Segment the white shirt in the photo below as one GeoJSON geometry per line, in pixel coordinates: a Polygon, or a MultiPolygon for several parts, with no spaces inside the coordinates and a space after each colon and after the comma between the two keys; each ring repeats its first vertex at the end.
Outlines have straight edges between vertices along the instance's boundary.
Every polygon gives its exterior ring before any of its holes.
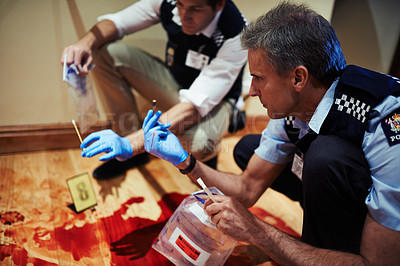
{"type": "MultiPolygon", "coordinates": [[[[205,116],[217,105],[218,105],[229,91],[236,80],[241,69],[247,60],[247,51],[242,49],[240,41],[240,34],[225,41],[219,50],[215,58],[207,65],[202,69],[199,75],[194,81],[190,87],[179,92],[181,102],[190,102],[194,104],[200,115],[205,116]]],[[[113,14],[104,15],[99,17],[98,21],[107,19],[114,23],[118,31],[119,38],[149,27],[160,22],[160,8],[163,0],[142,0],[133,4],[125,9],[113,14]]],[[[206,36],[211,37],[217,25],[220,14],[220,11],[208,26],[200,32],[206,36]]],[[[174,16],[173,21],[180,26],[181,21],[176,8],[174,12],[174,16]]]]}

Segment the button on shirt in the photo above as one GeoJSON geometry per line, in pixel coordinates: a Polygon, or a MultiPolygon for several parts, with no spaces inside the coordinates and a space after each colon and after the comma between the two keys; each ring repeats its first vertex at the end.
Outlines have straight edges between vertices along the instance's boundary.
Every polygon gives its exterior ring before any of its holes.
{"type": "MultiPolygon", "coordinates": [[[[365,156],[370,166],[371,176],[373,184],[365,201],[371,215],[375,221],[384,226],[393,230],[400,231],[400,177],[399,171],[400,161],[400,144],[389,146],[388,142],[381,126],[381,120],[399,108],[400,108],[400,97],[388,96],[378,105],[371,111],[371,117],[368,123],[368,129],[365,133],[362,146],[365,156]]],[[[292,161],[296,147],[289,139],[284,128],[285,119],[271,119],[267,127],[262,133],[259,147],[254,151],[257,155],[267,161],[278,164],[285,164],[292,161]]],[[[337,82],[336,80],[325,94],[309,123],[296,119],[295,127],[300,128],[301,135],[311,129],[318,134],[321,127],[334,101],[334,92],[337,82]]]]}
{"type": "MultiPolygon", "coordinates": [[[[196,108],[201,116],[207,115],[215,106],[219,104],[228,92],[236,80],[241,69],[247,60],[247,51],[241,48],[240,35],[238,35],[225,41],[219,50],[216,56],[208,65],[204,67],[199,75],[192,84],[188,90],[180,90],[179,94],[181,102],[191,102],[196,108]]],[[[98,21],[107,19],[114,23],[118,31],[119,38],[149,27],[160,22],[160,8],[163,0],[142,0],[116,13],[99,16],[98,21]]],[[[197,34],[203,34],[208,37],[211,37],[217,27],[218,21],[221,11],[220,11],[209,25],[197,34]]],[[[175,8],[173,21],[179,26],[181,23],[177,8],[175,8]]]]}

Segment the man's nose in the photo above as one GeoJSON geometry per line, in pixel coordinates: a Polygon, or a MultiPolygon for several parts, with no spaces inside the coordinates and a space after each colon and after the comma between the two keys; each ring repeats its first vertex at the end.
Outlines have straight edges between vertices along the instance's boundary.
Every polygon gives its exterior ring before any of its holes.
{"type": "Polygon", "coordinates": [[[190,10],[187,9],[183,9],[181,13],[182,15],[181,19],[184,21],[190,21],[192,19],[192,15],[190,10]]]}
{"type": "Polygon", "coordinates": [[[260,96],[259,91],[255,89],[253,85],[251,85],[249,91],[249,95],[253,97],[256,96],[260,96]]]}

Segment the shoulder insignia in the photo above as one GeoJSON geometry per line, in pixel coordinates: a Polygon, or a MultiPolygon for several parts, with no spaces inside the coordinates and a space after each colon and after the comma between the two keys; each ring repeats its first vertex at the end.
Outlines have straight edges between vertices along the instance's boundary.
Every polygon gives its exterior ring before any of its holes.
{"type": "Polygon", "coordinates": [[[216,28],[215,32],[213,33],[212,38],[213,38],[215,43],[218,46],[216,47],[220,47],[224,41],[225,40],[225,36],[224,36],[219,28],[216,28]]]}
{"type": "Polygon", "coordinates": [[[342,111],[354,117],[358,120],[364,123],[371,108],[371,106],[356,99],[352,97],[348,97],[346,94],[342,94],[341,98],[336,98],[335,101],[336,106],[337,104],[337,109],[338,111],[342,111]]]}
{"type": "Polygon", "coordinates": [[[399,108],[386,117],[381,121],[381,124],[389,145],[392,146],[400,143],[400,108],[399,108]]]}

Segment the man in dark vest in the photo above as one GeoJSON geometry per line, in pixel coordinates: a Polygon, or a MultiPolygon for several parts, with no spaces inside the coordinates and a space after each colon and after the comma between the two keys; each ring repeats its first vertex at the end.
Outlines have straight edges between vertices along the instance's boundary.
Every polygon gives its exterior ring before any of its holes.
{"type": "Polygon", "coordinates": [[[235,148],[235,159],[244,172],[238,175],[216,171],[199,162],[182,148],[175,136],[157,121],[160,114],[149,111],[143,125],[145,136],[145,149],[151,153],[173,163],[194,181],[201,177],[207,186],[215,186],[227,196],[215,195],[216,203],[208,200],[204,207],[219,230],[239,241],[247,242],[257,246],[278,263],[284,265],[397,265],[400,261],[400,180],[399,176],[400,156],[400,79],[351,65],[347,66],[336,34],[329,22],[304,5],[297,5],[284,2],[245,28],[241,38],[243,47],[248,49],[249,69],[253,77],[250,92],[251,96],[258,96],[271,119],[261,136],[251,135],[242,139],[235,148]],[[295,239],[258,218],[247,210],[269,187],[273,188],[300,202],[304,209],[302,239],[295,239]]]}
{"type": "Polygon", "coordinates": [[[106,130],[93,133],[82,142],[82,156],[91,157],[97,154],[106,153],[98,158],[102,161],[111,160],[94,171],[94,176],[99,178],[116,175],[130,167],[145,161],[143,132],[140,128],[140,117],[132,88],[149,101],[156,100],[158,108],[165,111],[161,120],[171,124],[170,130],[179,136],[186,148],[202,161],[215,168],[220,141],[228,129],[232,111],[241,93],[243,68],[247,60],[247,52],[240,46],[240,32],[247,22],[231,0],[142,0],[119,12],[98,17],[99,22],[78,42],[64,49],[62,56],[62,64],[65,56],[67,65],[74,63],[82,74],[87,74],[89,66],[94,62],[96,66],[92,71],[99,84],[100,96],[110,117],[114,121],[113,130],[106,130]],[[156,24],[161,23],[168,36],[168,42],[166,48],[165,62],[137,48],[114,42],[124,36],[156,24]]]}

